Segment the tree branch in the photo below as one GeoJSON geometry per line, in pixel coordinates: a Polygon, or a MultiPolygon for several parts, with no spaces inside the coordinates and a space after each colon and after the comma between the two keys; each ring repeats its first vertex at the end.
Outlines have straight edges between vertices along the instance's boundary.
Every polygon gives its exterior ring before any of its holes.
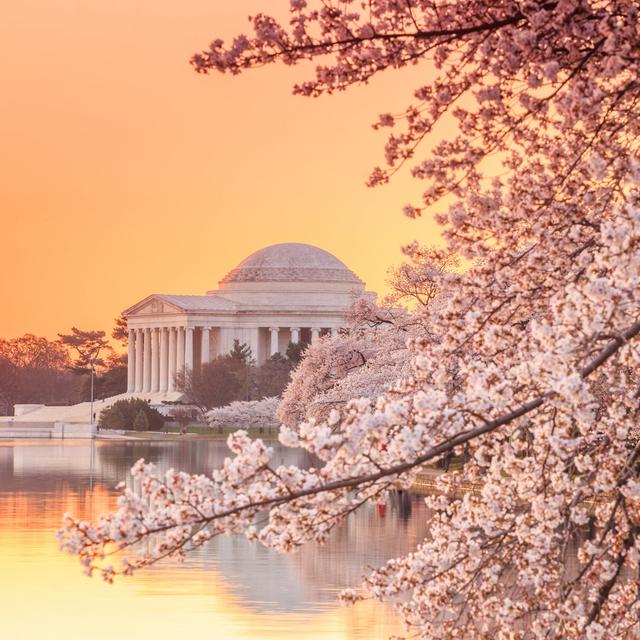
{"type": "MultiPolygon", "coordinates": [[[[548,400],[556,395],[554,391],[549,391],[514,410],[473,429],[463,432],[430,449],[422,455],[411,461],[392,466],[374,473],[342,479],[307,489],[293,492],[285,495],[255,501],[217,513],[205,519],[205,522],[210,522],[246,511],[273,507],[291,501],[325,492],[337,491],[351,489],[361,484],[375,482],[391,475],[401,475],[454,449],[530,413],[543,405],[548,400]]],[[[585,366],[580,372],[581,377],[585,378],[598,368],[617,352],[623,344],[640,334],[640,320],[620,333],[620,337],[613,339],[600,354],[585,366]]],[[[159,531],[150,530],[151,534],[171,528],[163,526],[159,531]]]]}

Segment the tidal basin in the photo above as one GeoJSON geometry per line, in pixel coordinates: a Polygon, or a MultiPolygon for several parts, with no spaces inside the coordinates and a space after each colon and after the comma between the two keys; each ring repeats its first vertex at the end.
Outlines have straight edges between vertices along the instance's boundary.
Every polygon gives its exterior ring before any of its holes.
{"type": "MultiPolygon", "coordinates": [[[[336,602],[340,589],[357,584],[365,566],[375,567],[391,557],[405,553],[423,539],[427,528],[428,513],[421,496],[393,495],[385,508],[370,504],[352,516],[333,533],[327,546],[307,545],[295,554],[282,555],[238,537],[220,537],[188,555],[185,563],[167,560],[130,578],[119,578],[113,586],[85,576],[77,559],[59,552],[55,535],[65,511],[87,519],[114,508],[117,497],[115,486],[121,479],[131,483],[129,469],[141,456],[164,470],[174,468],[194,473],[210,473],[229,453],[223,440],[151,441],[32,441],[0,441],[0,585],[1,637],[10,640],[70,640],[91,638],[128,640],[134,638],[175,639],[182,636],[217,639],[261,639],[300,638],[350,640],[386,638],[402,631],[390,606],[368,601],[348,608],[336,602]]],[[[277,463],[307,465],[311,463],[306,453],[273,444],[277,463]]]]}

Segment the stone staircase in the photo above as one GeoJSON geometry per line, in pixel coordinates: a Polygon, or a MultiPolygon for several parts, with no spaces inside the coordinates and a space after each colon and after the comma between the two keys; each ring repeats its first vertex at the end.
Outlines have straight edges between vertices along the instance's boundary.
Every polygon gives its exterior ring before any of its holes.
{"type": "MultiPolygon", "coordinates": [[[[55,423],[90,424],[91,420],[91,402],[83,402],[75,405],[63,406],[40,406],[16,416],[0,416],[0,433],[10,426],[17,429],[29,425],[47,425],[46,429],[52,429],[55,423]]],[[[97,422],[102,411],[114,404],[118,400],[130,398],[139,398],[149,402],[151,406],[158,409],[165,414],[169,407],[162,403],[178,401],[182,396],[182,392],[167,392],[165,393],[146,393],[122,394],[99,400],[94,401],[93,408],[95,415],[95,422],[97,422]]]]}

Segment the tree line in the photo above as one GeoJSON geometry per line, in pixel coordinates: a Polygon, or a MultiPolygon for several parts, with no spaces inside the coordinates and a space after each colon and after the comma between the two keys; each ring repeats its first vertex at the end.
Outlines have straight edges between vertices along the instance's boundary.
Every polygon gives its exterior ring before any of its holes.
{"type": "MultiPolygon", "coordinates": [[[[73,326],[68,334],[58,334],[58,339],[52,340],[29,333],[13,339],[0,339],[0,414],[6,415],[11,414],[15,404],[38,404],[69,405],[88,400],[90,396],[91,368],[95,371],[94,388],[94,397],[100,399],[126,392],[127,381],[127,356],[117,351],[106,337],[106,332],[99,330],[81,330],[73,326]]],[[[121,317],[117,319],[111,334],[112,340],[127,345],[126,320],[121,317]]]]}

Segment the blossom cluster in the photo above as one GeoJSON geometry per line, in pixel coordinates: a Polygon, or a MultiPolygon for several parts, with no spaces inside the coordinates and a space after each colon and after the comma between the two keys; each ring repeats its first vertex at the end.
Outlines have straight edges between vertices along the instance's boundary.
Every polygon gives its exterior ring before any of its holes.
{"type": "Polygon", "coordinates": [[[227,405],[209,410],[204,416],[211,427],[241,429],[252,428],[270,428],[277,427],[279,423],[276,414],[280,400],[276,397],[268,397],[260,400],[246,401],[235,401],[227,405]]]}

